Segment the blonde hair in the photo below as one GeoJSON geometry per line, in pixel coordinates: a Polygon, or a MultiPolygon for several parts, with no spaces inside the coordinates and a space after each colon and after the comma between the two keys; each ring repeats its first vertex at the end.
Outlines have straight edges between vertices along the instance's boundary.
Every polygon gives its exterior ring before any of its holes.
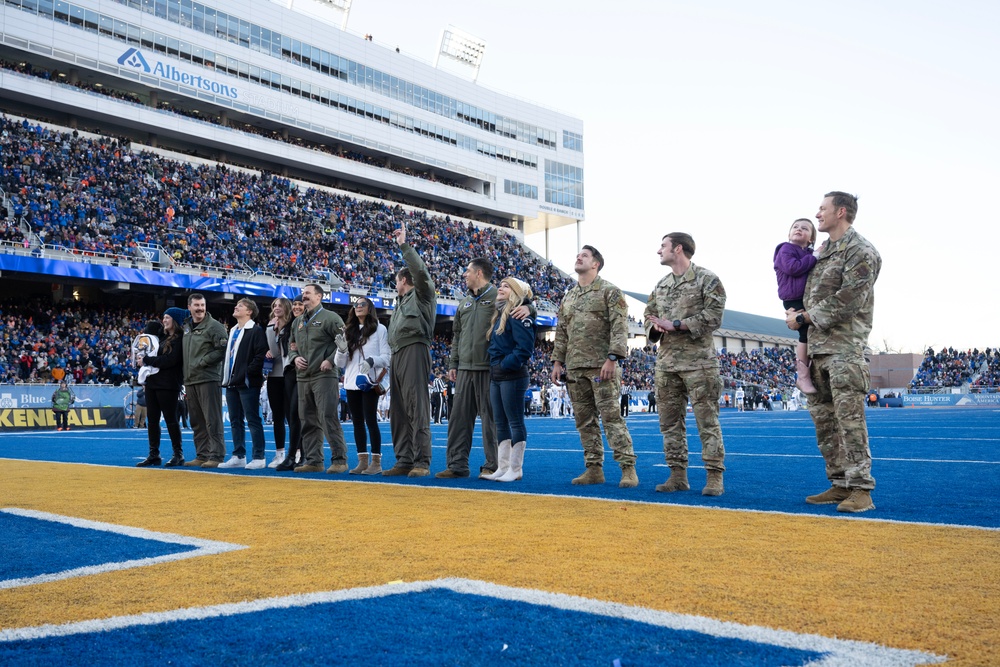
{"type": "Polygon", "coordinates": [[[501,323],[497,329],[497,334],[503,334],[508,320],[512,311],[521,305],[524,301],[533,297],[533,293],[531,287],[525,282],[512,277],[502,279],[500,283],[502,285],[506,284],[511,291],[511,295],[504,307],[502,311],[494,310],[489,329],[487,339],[491,338],[494,325],[499,317],[501,323]]]}
{"type": "Polygon", "coordinates": [[[286,297],[277,297],[272,301],[269,315],[269,319],[275,319],[274,309],[275,311],[275,305],[281,305],[284,315],[284,319],[281,324],[286,324],[295,318],[292,312],[292,304],[286,297]]]}

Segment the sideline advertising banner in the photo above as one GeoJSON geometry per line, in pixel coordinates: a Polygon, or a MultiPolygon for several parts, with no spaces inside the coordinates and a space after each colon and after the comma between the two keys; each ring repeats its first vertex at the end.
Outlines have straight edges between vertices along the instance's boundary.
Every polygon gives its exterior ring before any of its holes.
{"type": "MultiPolygon", "coordinates": [[[[0,410],[0,433],[10,431],[25,430],[50,429],[54,430],[56,426],[55,414],[51,408],[5,408],[0,410]]],[[[125,428],[125,410],[121,408],[70,408],[67,415],[67,423],[71,429],[105,428],[125,428]]]]}
{"type": "Polygon", "coordinates": [[[953,406],[1000,406],[1000,393],[978,393],[976,394],[903,394],[902,399],[905,407],[953,406]]]}
{"type": "MultiPolygon", "coordinates": [[[[126,416],[132,414],[133,401],[131,388],[127,386],[90,385],[69,385],[76,398],[68,413],[67,420],[70,428],[126,428],[126,416]]],[[[56,428],[55,415],[51,409],[53,392],[59,387],[55,384],[0,385],[0,433],[6,431],[56,428]]]]}

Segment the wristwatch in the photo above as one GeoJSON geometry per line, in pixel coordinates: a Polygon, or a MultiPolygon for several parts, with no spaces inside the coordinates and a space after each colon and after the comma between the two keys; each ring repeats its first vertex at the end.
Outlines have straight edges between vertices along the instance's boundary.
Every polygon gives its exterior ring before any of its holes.
{"type": "Polygon", "coordinates": [[[796,316],[795,320],[799,325],[803,325],[807,324],[805,319],[804,314],[800,313],[796,316]]]}
{"type": "Polygon", "coordinates": [[[623,358],[615,354],[608,354],[608,359],[614,362],[620,361],[619,360],[623,358]]]}
{"type": "Polygon", "coordinates": [[[672,324],[675,330],[679,332],[681,329],[682,321],[678,319],[674,319],[676,320],[673,320],[672,324]]]}

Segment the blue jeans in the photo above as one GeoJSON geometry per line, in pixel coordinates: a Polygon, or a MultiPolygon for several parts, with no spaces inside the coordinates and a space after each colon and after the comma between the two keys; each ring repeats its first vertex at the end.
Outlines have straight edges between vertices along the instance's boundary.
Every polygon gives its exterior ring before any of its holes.
{"type": "Polygon", "coordinates": [[[509,440],[514,444],[521,442],[526,442],[527,435],[524,417],[524,397],[528,385],[529,377],[525,376],[509,380],[490,380],[490,396],[496,428],[496,435],[498,442],[509,440]]]}
{"type": "Polygon", "coordinates": [[[233,444],[233,455],[242,458],[246,456],[244,419],[249,428],[252,442],[252,459],[265,459],[265,440],[260,411],[260,388],[231,388],[226,389],[226,397],[230,420],[233,444]]]}

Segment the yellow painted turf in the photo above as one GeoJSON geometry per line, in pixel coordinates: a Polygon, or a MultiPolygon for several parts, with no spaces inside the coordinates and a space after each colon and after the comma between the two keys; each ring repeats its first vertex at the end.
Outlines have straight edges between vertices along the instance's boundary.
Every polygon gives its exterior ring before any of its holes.
{"type": "Polygon", "coordinates": [[[953,665],[1000,665],[1000,533],[994,531],[710,510],[697,508],[351,482],[345,474],[337,481],[132,469],[0,460],[0,507],[14,507],[246,545],[249,549],[0,592],[0,628],[66,622],[387,583],[459,577],[556,592],[710,618],[946,654],[953,665]]]}

